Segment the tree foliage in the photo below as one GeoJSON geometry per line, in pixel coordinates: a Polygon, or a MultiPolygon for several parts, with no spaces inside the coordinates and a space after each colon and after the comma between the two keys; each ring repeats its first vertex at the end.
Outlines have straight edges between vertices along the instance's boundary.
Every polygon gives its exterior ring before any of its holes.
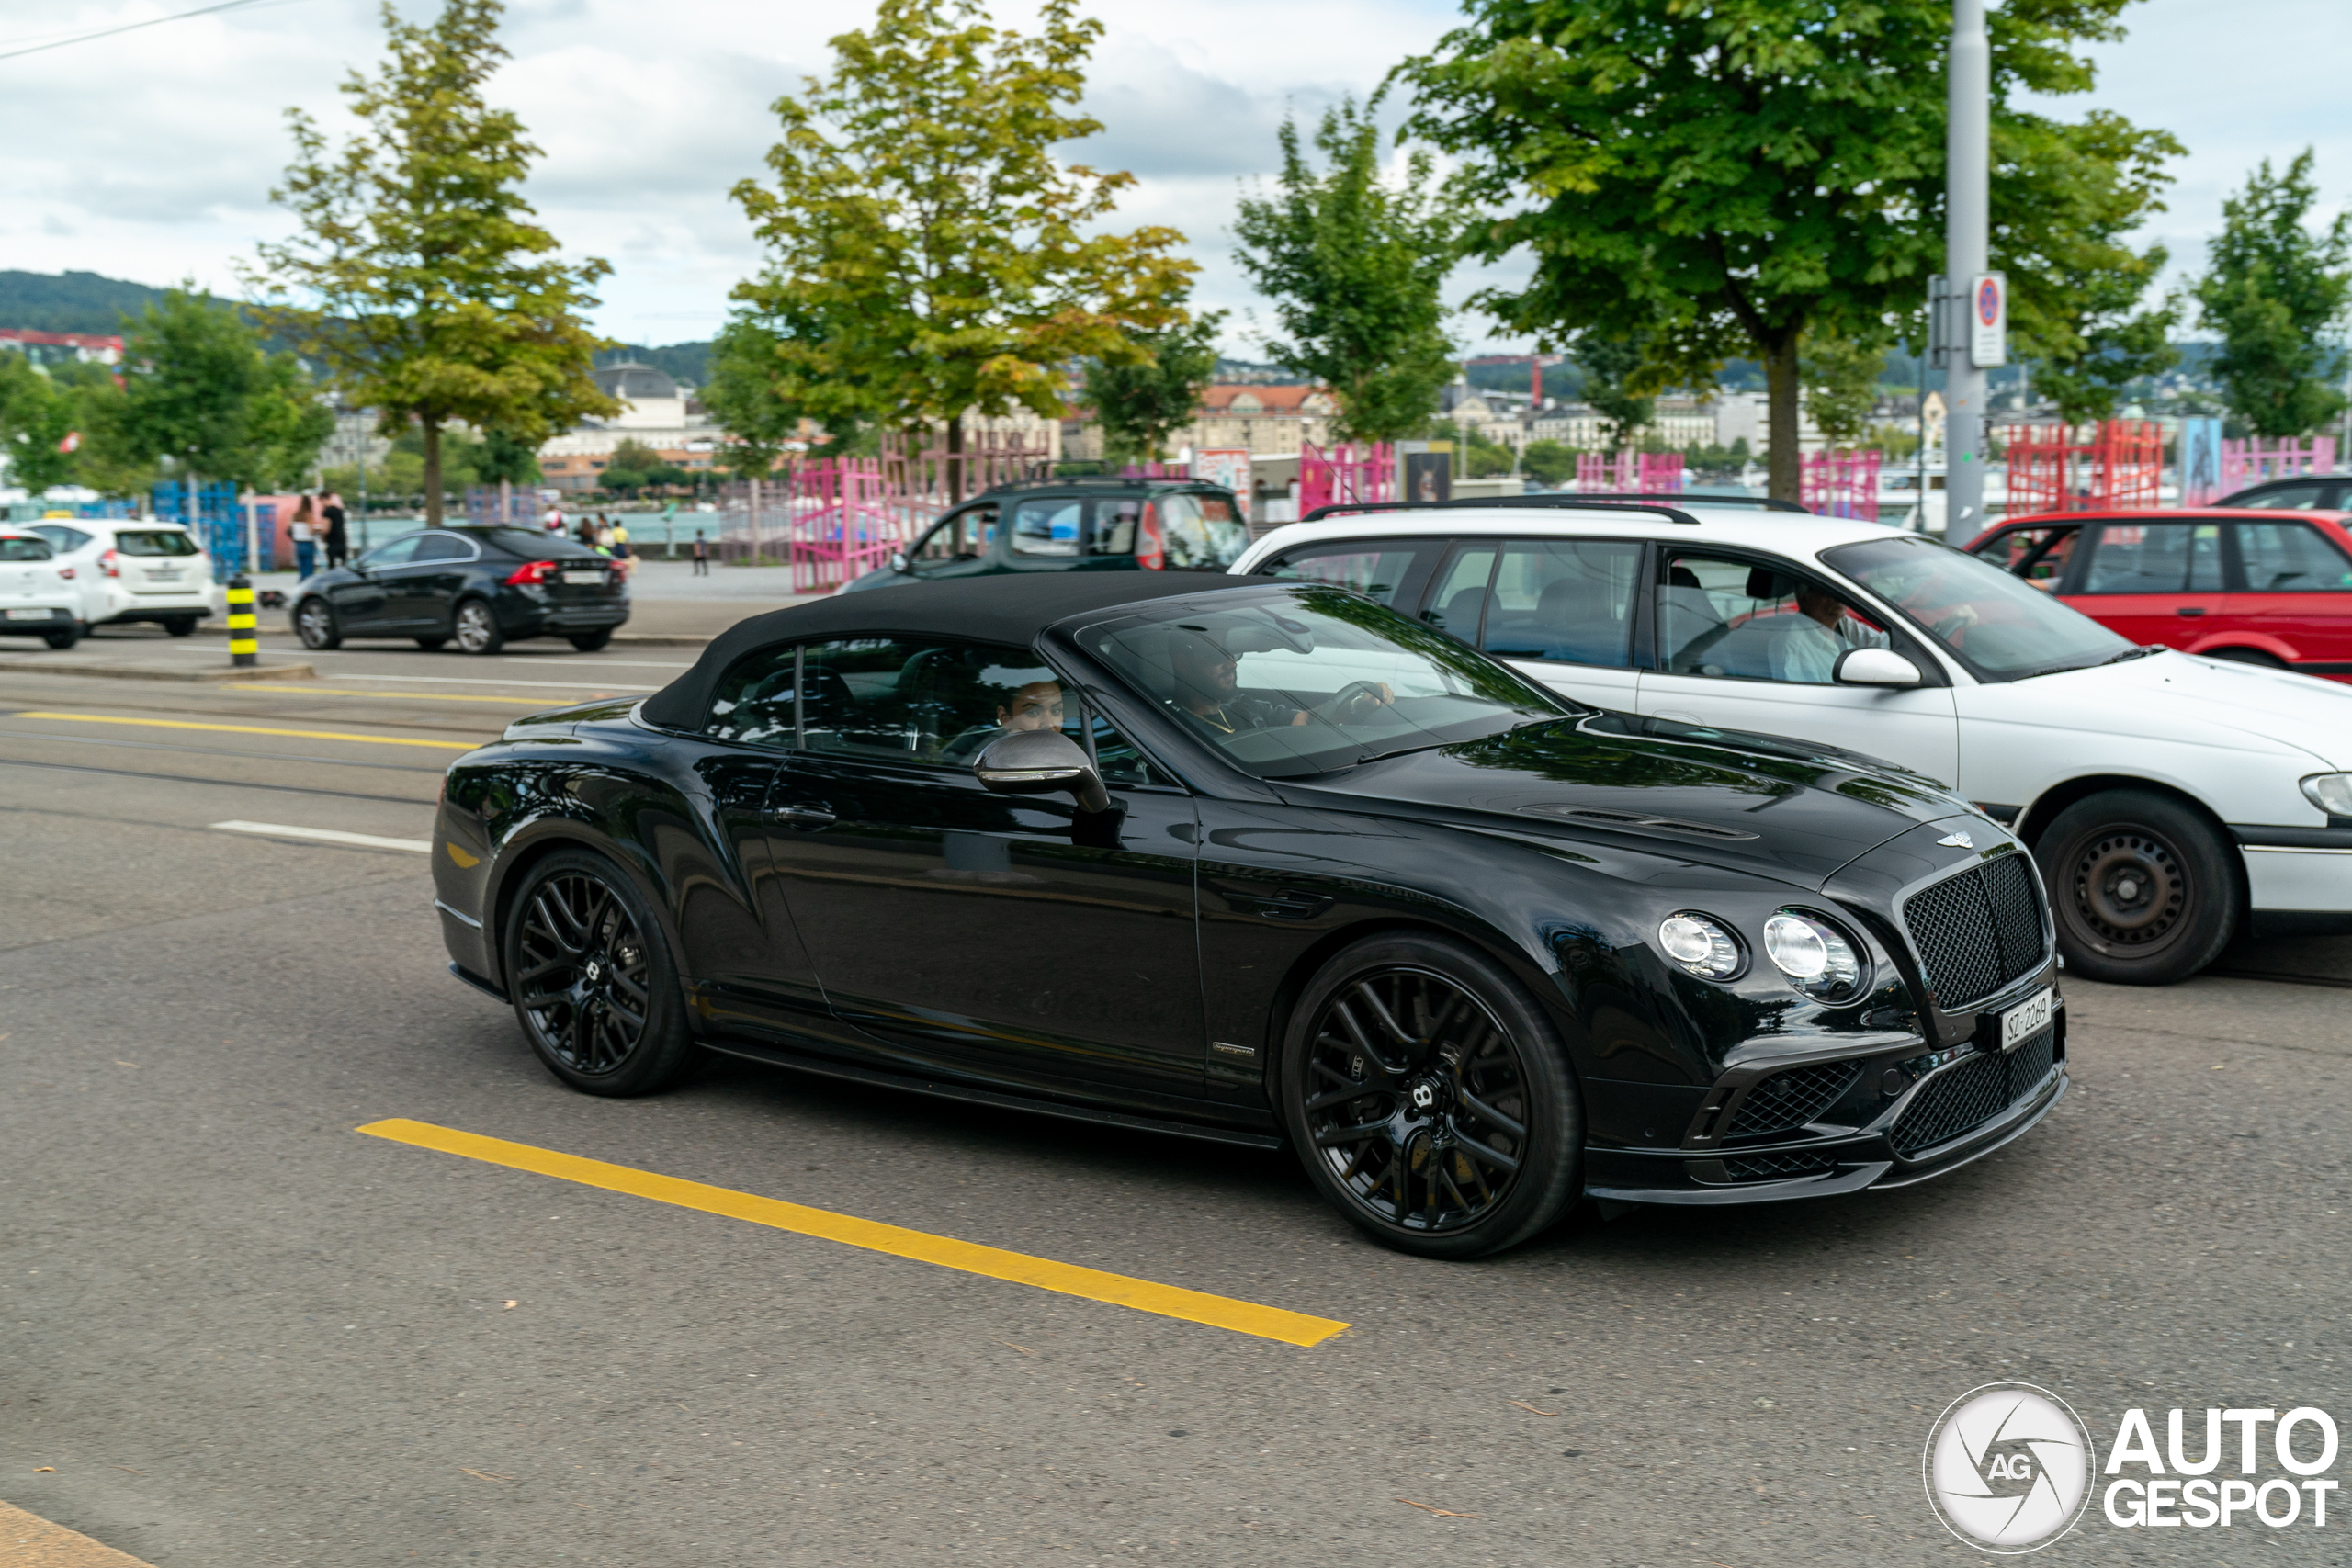
{"type": "Polygon", "coordinates": [[[1182,325],[1134,333],[1130,340],[1148,357],[1130,363],[1099,360],[1089,363],[1081,400],[1092,409],[1102,430],[1106,457],[1114,462],[1161,458],[1173,433],[1190,424],[1198,413],[1204,390],[1213,380],[1218,362],[1216,340],[1227,313],[1212,310],[1182,325]]]}
{"type": "Polygon", "coordinates": [[[2346,400],[2328,376],[2340,355],[2336,339],[2352,299],[2352,213],[2341,213],[2316,232],[2307,220],[2316,194],[2312,175],[2313,153],[2306,149],[2278,175],[2265,159],[2241,193],[2224,201],[2222,231],[2210,244],[2208,271],[2193,287],[2203,324],[2221,333],[2222,347],[2211,367],[2230,411],[2257,435],[2272,438],[2299,436],[2325,423],[2345,409],[2346,400]]]}
{"type": "Polygon", "coordinates": [[[75,468],[73,453],[61,450],[75,431],[77,408],[74,395],[33,366],[24,355],[0,351],[0,458],[6,458],[7,481],[37,498],[48,489],[69,482],[75,468]]]}
{"type": "Polygon", "coordinates": [[[1804,395],[1804,408],[1831,446],[1849,446],[1858,444],[1869,426],[1869,415],[1878,401],[1880,376],[1884,369],[1889,338],[1850,338],[1817,327],[1807,333],[1800,351],[1800,375],[1804,395]]]}
{"type": "Polygon", "coordinates": [[[834,37],[835,70],[774,105],[785,132],[766,158],[773,182],[741,181],[732,192],[770,255],[763,271],[734,290],[752,330],[766,333],[769,394],[783,406],[829,423],[870,420],[901,430],[944,422],[950,451],[961,451],[965,413],[1002,414],[1018,406],[1057,418],[1073,359],[1137,359],[1129,333],[1182,322],[1181,298],[1195,265],[1173,254],[1183,236],[1160,226],[1115,234],[1104,227],[1134,176],[1060,161],[1054,149],[1100,131],[1100,122],[1078,113],[1085,61],[1102,24],[1078,17],[1074,0],[1045,0],[1034,37],[991,26],[978,0],[882,0],[871,29],[834,37]]]}
{"type": "MultiPolygon", "coordinates": [[[[1797,490],[1799,352],[1808,328],[1866,340],[1914,313],[1940,263],[1948,6],[1938,0],[1892,0],[1864,8],[1828,0],[1469,0],[1469,23],[1399,69],[1420,98],[1409,128],[1466,159],[1468,186],[1501,214],[1470,229],[1472,253],[1493,261],[1524,246],[1535,266],[1526,286],[1487,289],[1476,300],[1507,328],[1552,342],[1593,330],[1616,338],[1649,333],[1649,385],[1707,384],[1724,356],[1752,352],[1765,367],[1772,434],[1769,466],[1772,493],[1793,500],[1797,490]]],[[[2104,115],[2070,126],[2030,111],[2024,96],[2086,91],[2092,73],[2075,43],[2117,38],[2123,0],[2013,0],[1991,12],[1994,257],[2009,274],[2018,322],[2055,332],[2087,276],[2112,260],[2097,247],[2059,243],[2089,209],[2113,216],[2153,206],[2153,185],[2117,168],[2146,169],[2174,144],[2104,115]]]]}
{"type": "Polygon", "coordinates": [[[265,353],[258,333],[234,310],[187,289],[173,289],[126,332],[125,379],[119,405],[107,408],[96,438],[123,458],[141,461],[170,458],[181,472],[267,492],[307,484],[334,419],[302,367],[291,355],[265,353]]]}
{"type": "Polygon", "coordinates": [[[1657,378],[1646,337],[1611,338],[1589,331],[1579,341],[1575,354],[1583,376],[1583,398],[1606,423],[1608,449],[1615,451],[1629,447],[1655,417],[1657,378]]]}
{"type": "Polygon", "coordinates": [[[787,445],[799,434],[806,412],[783,389],[786,376],[777,331],[771,324],[740,315],[723,329],[711,347],[707,379],[698,393],[707,411],[733,439],[718,456],[720,463],[741,479],[764,478],[774,471],[787,445]]]}
{"type": "Polygon", "coordinates": [[[526,140],[517,117],[486,103],[483,86],[507,53],[496,39],[502,0],[447,0],[430,26],[411,25],[383,6],[389,56],[379,77],[350,76],[342,89],[364,129],[338,151],[301,110],[288,111],[298,155],[274,197],[300,224],[293,240],[262,246],[249,279],[265,292],[266,320],[325,365],[353,403],[382,411],[388,425],[413,421],[423,436],[426,522],[438,526],[443,515],[442,431],[457,421],[534,443],[583,417],[617,409],[590,378],[591,355],[605,343],[585,326],[582,313],[597,303],[589,288],[611,269],[602,260],[565,263],[518,188],[539,150],[526,140]]]}
{"type": "Polygon", "coordinates": [[[1325,112],[1312,137],[1326,166],[1315,168],[1294,119],[1279,131],[1283,163],[1274,194],[1241,198],[1235,228],[1238,262],[1272,305],[1283,337],[1266,345],[1273,360],[1316,378],[1330,389],[1340,409],[1335,427],[1346,438],[1393,441],[1423,427],[1455,370],[1440,289],[1459,257],[1459,235],[1468,211],[1454,189],[1438,180],[1431,154],[1416,149],[1395,183],[1382,179],[1375,101],[1361,107],[1348,100],[1325,112]]]}

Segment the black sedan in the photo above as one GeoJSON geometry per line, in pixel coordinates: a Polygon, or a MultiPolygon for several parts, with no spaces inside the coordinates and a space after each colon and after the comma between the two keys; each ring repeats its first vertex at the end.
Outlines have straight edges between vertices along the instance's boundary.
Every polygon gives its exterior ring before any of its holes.
{"type": "Polygon", "coordinates": [[[289,597],[294,629],[306,648],[328,651],[352,637],[411,639],[431,650],[454,641],[467,654],[495,654],[510,640],[560,635],[583,652],[604,648],[629,614],[626,573],[618,562],[562,536],[525,528],[458,526],[415,531],[378,546],[345,568],[328,568],[302,580],[289,597]]]}
{"type": "Polygon", "coordinates": [[[432,856],[445,938],[458,976],[510,1002],[532,1047],[557,1077],[592,1094],[641,1094],[676,1080],[702,1048],[1001,1107],[1266,1147],[1290,1143],[1336,1208],[1382,1242],[1434,1257],[1474,1257],[1535,1234],[1583,1194],[1607,1204],[1731,1204],[1905,1185],[1952,1168],[2021,1135],[2065,1089],[2065,1030],[2045,900],[2030,856],[2000,828],[1930,783],[1853,754],[1576,706],[1446,636],[1340,587],[1261,579],[1078,574],[989,577],[836,598],[748,619],[712,643],[689,674],[648,700],[591,704],[525,720],[450,768],[432,856]]]}

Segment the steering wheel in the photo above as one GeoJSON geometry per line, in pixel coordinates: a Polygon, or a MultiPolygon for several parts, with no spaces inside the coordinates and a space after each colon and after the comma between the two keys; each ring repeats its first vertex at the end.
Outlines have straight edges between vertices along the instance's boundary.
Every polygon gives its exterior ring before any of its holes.
{"type": "Polygon", "coordinates": [[[1366,680],[1356,680],[1342,687],[1326,705],[1326,711],[1335,719],[1351,717],[1351,710],[1368,701],[1374,708],[1389,705],[1394,700],[1383,691],[1381,684],[1366,680]]]}

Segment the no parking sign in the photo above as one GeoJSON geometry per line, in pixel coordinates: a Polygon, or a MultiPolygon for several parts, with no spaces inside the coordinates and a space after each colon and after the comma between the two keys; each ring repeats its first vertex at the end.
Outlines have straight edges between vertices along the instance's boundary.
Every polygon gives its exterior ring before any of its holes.
{"type": "Polygon", "coordinates": [[[1988,368],[2006,365],[2006,333],[2007,289],[2005,274],[1988,273],[1973,276],[1967,297],[1970,363],[1978,368],[1988,368]]]}

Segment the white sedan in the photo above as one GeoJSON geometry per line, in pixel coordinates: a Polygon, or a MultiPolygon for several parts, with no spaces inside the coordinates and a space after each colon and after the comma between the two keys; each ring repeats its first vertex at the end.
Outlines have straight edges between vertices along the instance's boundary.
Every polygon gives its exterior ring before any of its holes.
{"type": "Polygon", "coordinates": [[[187,527],[149,519],[50,519],[22,525],[48,539],[62,564],[72,568],[82,596],[81,616],[85,627],[101,624],[159,623],[174,637],[190,636],[202,619],[224,611],[221,591],[214,582],[210,558],[187,527]]]}
{"type": "Polygon", "coordinates": [[[1461,504],[1369,510],[1276,528],[1231,570],[1329,580],[1363,589],[1588,704],[1682,725],[1770,733],[1872,755],[1950,784],[2034,850],[2069,967],[2091,978],[2153,985],[2184,978],[2211,963],[2236,932],[2352,931],[2352,686],[2132,644],[1997,568],[1917,536],[1863,523],[1690,497],[1675,504],[1461,504]]]}
{"type": "Polygon", "coordinates": [[[80,636],[79,593],[73,580],[73,569],[59,564],[48,541],[41,536],[0,523],[0,635],[39,636],[53,649],[70,649],[80,636]]]}

